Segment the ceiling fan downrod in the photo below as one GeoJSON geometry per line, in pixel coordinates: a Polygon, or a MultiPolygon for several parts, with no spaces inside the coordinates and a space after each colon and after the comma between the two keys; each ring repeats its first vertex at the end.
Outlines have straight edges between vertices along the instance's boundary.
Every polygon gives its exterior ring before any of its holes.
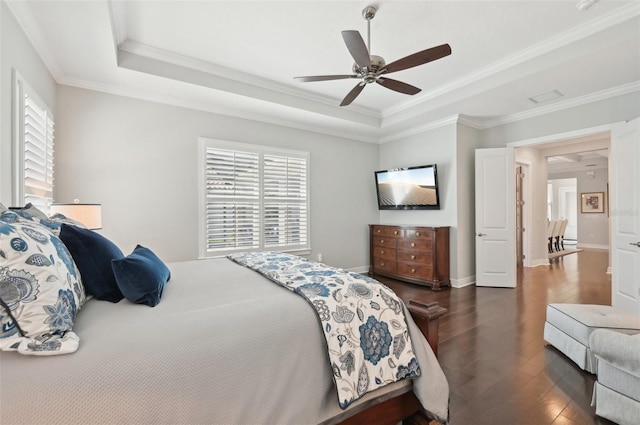
{"type": "Polygon", "coordinates": [[[367,45],[369,53],[370,55],[371,53],[371,47],[370,28],[370,24],[371,20],[375,17],[377,10],[374,6],[367,6],[364,10],[363,8],[362,14],[364,18],[367,22],[367,45]]]}

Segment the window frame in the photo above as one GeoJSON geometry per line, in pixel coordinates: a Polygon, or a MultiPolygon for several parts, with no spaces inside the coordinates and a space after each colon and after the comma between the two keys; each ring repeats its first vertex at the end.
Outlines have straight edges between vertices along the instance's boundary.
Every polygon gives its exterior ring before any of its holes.
{"type": "Polygon", "coordinates": [[[198,243],[199,259],[212,258],[224,256],[233,252],[275,250],[285,252],[294,252],[300,255],[309,254],[311,250],[310,225],[311,218],[310,199],[310,152],[293,150],[262,145],[252,144],[200,137],[198,141],[198,199],[199,203],[198,216],[198,243]],[[207,248],[207,231],[206,227],[207,213],[206,172],[207,152],[208,148],[258,154],[259,181],[258,208],[259,213],[258,226],[258,246],[254,248],[244,247],[215,249],[211,250],[207,248]],[[298,245],[291,245],[276,247],[265,247],[265,206],[269,201],[265,200],[264,191],[265,182],[264,177],[265,155],[285,156],[289,158],[304,159],[306,166],[306,177],[305,175],[306,197],[300,203],[306,211],[306,223],[305,233],[306,243],[298,245]]]}
{"type": "Polygon", "coordinates": [[[20,74],[17,70],[13,69],[12,76],[12,111],[13,115],[12,136],[12,179],[13,197],[12,201],[15,206],[23,206],[30,202],[48,215],[50,205],[53,201],[54,179],[55,127],[55,119],[50,107],[43,101],[37,93],[20,74]],[[44,196],[39,196],[44,202],[34,202],[26,197],[30,194],[27,190],[26,179],[27,175],[26,168],[27,153],[26,148],[27,143],[26,138],[26,112],[27,104],[26,97],[30,98],[33,104],[42,111],[44,120],[43,127],[45,141],[37,140],[45,145],[41,146],[44,153],[44,180],[37,180],[43,183],[44,196]]]}

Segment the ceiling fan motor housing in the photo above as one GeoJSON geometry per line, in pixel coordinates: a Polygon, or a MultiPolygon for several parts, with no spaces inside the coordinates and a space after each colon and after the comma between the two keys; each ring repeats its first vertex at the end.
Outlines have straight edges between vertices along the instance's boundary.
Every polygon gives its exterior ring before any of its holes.
{"type": "Polygon", "coordinates": [[[383,69],[386,64],[385,60],[380,56],[374,55],[370,55],[370,68],[362,68],[357,65],[357,63],[354,63],[352,69],[354,74],[358,75],[366,79],[371,77],[371,81],[366,81],[367,83],[375,81],[375,78],[380,70],[383,69]]]}

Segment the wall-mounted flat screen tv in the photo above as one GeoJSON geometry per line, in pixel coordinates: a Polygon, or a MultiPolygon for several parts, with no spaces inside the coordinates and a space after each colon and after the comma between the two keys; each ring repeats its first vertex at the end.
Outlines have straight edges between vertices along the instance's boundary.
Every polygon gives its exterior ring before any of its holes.
{"type": "Polygon", "coordinates": [[[422,166],[375,171],[378,205],[380,210],[407,210],[430,209],[440,209],[437,169],[436,164],[422,166]]]}

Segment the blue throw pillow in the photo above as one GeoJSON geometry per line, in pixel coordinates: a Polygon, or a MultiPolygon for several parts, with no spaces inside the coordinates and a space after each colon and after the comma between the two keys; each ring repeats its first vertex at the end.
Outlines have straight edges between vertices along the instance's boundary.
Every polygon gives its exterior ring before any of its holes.
{"type": "Polygon", "coordinates": [[[170,271],[166,265],[149,249],[138,244],[134,251],[128,256],[124,258],[111,260],[112,267],[118,286],[126,299],[134,303],[148,305],[152,307],[159,303],[162,295],[165,283],[170,279],[170,271]]]}
{"type": "Polygon", "coordinates": [[[112,302],[117,302],[125,298],[119,288],[111,267],[111,260],[123,258],[124,254],[115,244],[100,234],[88,229],[62,223],[60,231],[60,238],[71,254],[80,272],[86,292],[99,300],[104,300],[112,302]]]}

